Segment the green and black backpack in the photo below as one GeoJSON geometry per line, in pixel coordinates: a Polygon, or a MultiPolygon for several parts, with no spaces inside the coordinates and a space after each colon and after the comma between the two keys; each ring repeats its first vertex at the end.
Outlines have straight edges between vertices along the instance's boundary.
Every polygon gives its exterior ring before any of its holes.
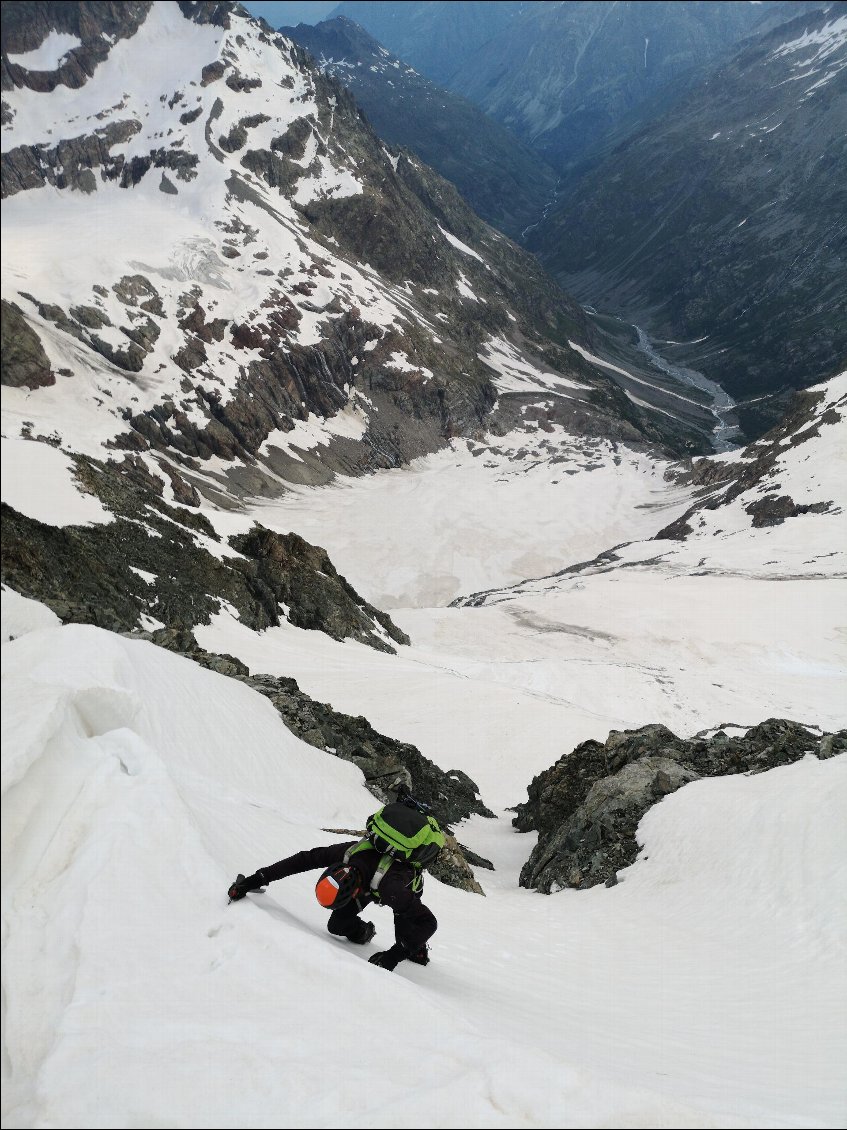
{"type": "Polygon", "coordinates": [[[376,894],[383,877],[396,859],[411,865],[416,873],[412,885],[415,890],[420,888],[423,870],[434,862],[445,843],[445,838],[435,818],[406,803],[394,802],[383,807],[369,817],[366,826],[366,837],[346,852],[343,862],[348,863],[356,855],[363,851],[376,850],[381,856],[370,885],[371,893],[376,894]]]}

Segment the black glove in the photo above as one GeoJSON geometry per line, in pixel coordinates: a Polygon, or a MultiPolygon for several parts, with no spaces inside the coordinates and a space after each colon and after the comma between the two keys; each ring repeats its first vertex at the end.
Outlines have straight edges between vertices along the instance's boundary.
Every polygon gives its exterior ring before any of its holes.
{"type": "Polygon", "coordinates": [[[249,877],[239,874],[228,890],[228,896],[231,901],[237,901],[244,898],[246,894],[259,889],[265,885],[265,879],[262,872],[259,871],[249,877]]]}
{"type": "Polygon", "coordinates": [[[430,962],[428,946],[425,944],[417,950],[407,955],[409,961],[421,965],[425,965],[430,962]]]}
{"type": "Polygon", "coordinates": [[[400,962],[406,959],[409,955],[407,950],[401,944],[397,943],[388,950],[376,953],[369,959],[369,963],[376,965],[386,970],[393,971],[400,962]]]}

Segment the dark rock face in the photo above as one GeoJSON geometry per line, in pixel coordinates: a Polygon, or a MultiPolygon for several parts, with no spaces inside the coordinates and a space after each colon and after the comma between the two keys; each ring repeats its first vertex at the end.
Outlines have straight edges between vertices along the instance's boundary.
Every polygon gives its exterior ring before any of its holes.
{"type": "Polygon", "coordinates": [[[18,306],[3,299],[2,304],[2,316],[0,320],[0,383],[14,387],[38,388],[55,384],[55,377],[38,335],[28,324],[18,306]]]}
{"type": "Polygon", "coordinates": [[[144,156],[136,156],[127,162],[122,153],[112,157],[111,148],[126,141],[140,131],[140,123],[132,118],[124,121],[110,123],[91,134],[64,140],[52,148],[42,145],[20,146],[3,153],[0,159],[0,190],[4,199],[19,192],[52,184],[61,189],[68,188],[88,193],[97,190],[98,182],[93,170],[99,168],[101,180],[117,180],[122,188],[132,188],[152,167],[173,170],[179,180],[187,181],[196,176],[197,155],[174,149],[159,148],[144,156]]]}
{"type": "Polygon", "coordinates": [[[346,580],[337,573],[324,549],[311,545],[295,533],[280,535],[257,526],[250,533],[230,538],[231,546],[256,563],[257,586],[269,592],[272,608],[284,603],[289,609],[288,620],[298,627],[323,631],[336,640],[352,638],[381,650],[393,652],[394,648],[374,633],[374,620],[395,643],[408,644],[410,638],[393,624],[389,617],[363,600],[346,580]]]}
{"type": "Polygon", "coordinates": [[[407,1],[400,7],[389,8],[379,0],[344,0],[335,12],[359,24],[397,55],[428,76],[443,85],[464,66],[499,32],[508,27],[521,11],[529,6],[520,0],[498,0],[486,3],[457,3],[453,0],[436,0],[432,2],[407,1]]]}
{"type": "Polygon", "coordinates": [[[464,774],[454,771],[445,773],[420,753],[414,745],[397,741],[377,732],[363,716],[353,717],[334,710],[331,705],[315,701],[301,691],[294,679],[256,674],[243,680],[270,700],[294,733],[305,741],[357,765],[361,769],[368,787],[380,799],[386,802],[390,790],[398,783],[405,783],[418,798],[431,806],[439,820],[449,826],[473,814],[493,816],[480,799],[477,786],[464,774]]]}
{"type": "Polygon", "coordinates": [[[45,0],[6,0],[2,5],[0,84],[5,91],[22,86],[41,92],[53,91],[58,84],[78,89],[90,78],[99,63],[106,58],[114,40],[131,37],[143,22],[151,6],[150,0],[123,0],[119,2],[104,2],[93,0],[74,3],[58,3],[45,0]],[[81,46],[73,49],[59,68],[53,71],[30,71],[10,61],[7,56],[27,53],[39,47],[51,30],[72,34],[81,41],[81,46]]]}
{"type": "Polygon", "coordinates": [[[783,523],[787,518],[809,513],[822,513],[831,508],[831,503],[820,503],[797,505],[789,495],[781,495],[777,497],[767,497],[752,503],[746,507],[746,511],[752,515],[752,524],[754,528],[775,526],[783,523]]]}
{"type": "Polygon", "coordinates": [[[737,2],[678,4],[671,0],[644,2],[513,3],[502,0],[474,3],[411,1],[392,7],[369,0],[344,0],[333,13],[356,21],[394,53],[435,82],[470,101],[511,130],[554,167],[561,170],[604,143],[629,118],[630,131],[638,124],[637,110],[658,100],[679,79],[726,54],[733,45],[768,19],[778,5],[737,2]]]}
{"type": "Polygon", "coordinates": [[[329,632],[334,639],[352,638],[383,651],[394,651],[392,644],[409,641],[386,614],[368,604],[335,570],[325,552],[294,535],[281,536],[258,527],[236,539],[241,556],[217,557],[205,549],[199,536],[219,540],[205,517],[192,509],[198,502],[192,483],[172,469],[157,479],[136,456],[127,455],[121,463],[104,463],[77,457],[77,479],[116,515],[113,524],[54,527],[33,520],[2,504],[2,579],[17,591],[48,604],[64,622],[91,623],[117,632],[139,628],[142,616],[151,616],[169,628],[189,632],[196,624],[207,623],[224,601],[234,606],[245,624],[259,631],[287,620],[302,627],[329,632]],[[176,497],[186,506],[164,502],[164,477],[170,480],[176,497]],[[154,574],[153,582],[146,581],[136,570],[154,574]]]}
{"type": "Polygon", "coordinates": [[[528,801],[518,805],[513,823],[519,831],[538,830],[540,839],[521,872],[520,885],[549,893],[566,887],[587,888],[602,883],[613,886],[618,880],[617,871],[634,863],[638,853],[636,830],[644,813],[664,796],[701,777],[763,771],[795,762],[810,753],[824,759],[847,750],[847,730],[821,736],[789,720],[771,719],[748,730],[743,736],[729,736],[722,729],[709,738],[680,739],[663,725],[649,725],[636,730],[610,733],[605,743],[586,741],[533,780],[528,790],[528,801]]]}
{"type": "Polygon", "coordinates": [[[724,58],[767,17],[766,6],[737,2],[680,4],[670,0],[624,3],[534,4],[491,42],[449,83],[451,89],[466,96],[526,140],[558,170],[566,170],[639,127],[655,106],[672,100],[697,71],[724,58]]]}
{"type": "Polygon", "coordinates": [[[381,137],[390,143],[409,149],[454,184],[476,213],[511,237],[518,238],[522,230],[542,213],[556,187],[557,173],[511,133],[468,101],[438,86],[386,52],[376,40],[351,20],[340,17],[317,24],[280,28],[280,32],[309,50],[323,69],[350,90],[381,137]]]}

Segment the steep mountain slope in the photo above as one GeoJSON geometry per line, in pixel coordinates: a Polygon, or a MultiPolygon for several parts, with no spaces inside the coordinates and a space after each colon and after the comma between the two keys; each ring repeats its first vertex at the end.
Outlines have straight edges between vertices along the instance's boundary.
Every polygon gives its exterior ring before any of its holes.
{"type": "Polygon", "coordinates": [[[845,798],[844,715],[844,377],[814,390],[768,443],[675,469],[656,447],[664,435],[693,452],[707,447],[677,422],[672,397],[643,410],[640,371],[609,386],[586,320],[525,255],[474,217],[436,173],[376,138],[346,92],[288,42],[229,4],[30,4],[34,34],[4,18],[4,89],[3,430],[2,753],[3,1126],[376,1127],[444,1128],[842,1126],[845,1106],[843,917],[845,798]],[[459,835],[444,871],[426,876],[425,898],[439,920],[429,965],[376,970],[365,959],[392,942],[391,916],[374,906],[375,944],[357,948],[330,937],[308,874],[226,906],[232,876],[317,844],[350,840],[396,780],[410,782],[459,835]],[[647,725],[662,748],[706,744],[735,772],[668,792],[689,766],[641,777],[652,807],[637,827],[627,810],[614,887],[541,894],[517,886],[536,834],[515,835],[511,819],[533,775],[524,824],[598,873],[596,825],[572,845],[559,764],[576,747],[603,743],[611,770],[648,742],[618,732],[647,725]],[[362,1031],[395,1033],[385,1071],[362,1075],[362,1031]],[[777,769],[748,777],[738,751],[777,769]],[[328,1039],[346,1050],[328,1064],[328,1039]]]}
{"type": "MultiPolygon", "coordinates": [[[[527,256],[481,223],[448,185],[411,157],[389,153],[360,117],[350,96],[289,43],[232,9],[161,3],[148,8],[136,33],[118,40],[82,87],[67,88],[62,69],[29,71],[25,46],[6,34],[7,90],[4,95],[4,292],[9,333],[28,364],[3,368],[6,385],[45,385],[38,405],[59,404],[64,390],[92,416],[83,431],[132,450],[170,449],[190,473],[213,456],[235,464],[230,486],[245,458],[297,472],[295,424],[332,418],[335,424],[303,428],[303,447],[313,447],[318,434],[334,448],[322,463],[360,469],[393,463],[441,444],[448,435],[479,428],[495,402],[492,371],[477,355],[492,337],[517,338],[518,348],[584,381],[583,403],[599,429],[659,438],[658,424],[641,425],[639,414],[564,343],[587,333],[584,317],[527,256]],[[61,369],[77,374],[54,383],[61,369]]],[[[75,47],[62,40],[49,66],[89,53],[88,39],[75,47]]],[[[60,433],[70,443],[67,417],[60,433]]]]}
{"type": "MultiPolygon", "coordinates": [[[[641,825],[642,856],[613,890],[569,891],[549,898],[518,888],[515,878],[533,836],[515,836],[508,821],[474,820],[466,827],[478,849],[496,858],[496,872],[483,871],[486,899],[426,880],[425,898],[440,920],[429,967],[404,964],[392,975],[362,960],[391,941],[391,917],[374,907],[375,943],[362,950],[330,938],[309,875],[295,877],[228,907],[224,893],[236,869],[254,868],[309,846],[343,839],[329,829],[360,827],[375,804],[350,766],[295,739],[256,691],[155,648],[92,627],[59,625],[44,608],[3,595],[4,1031],[3,1125],[257,1127],[390,1124],[397,1109],[411,1128],[662,1126],[690,1127],[839,1126],[843,1109],[844,964],[837,904],[843,886],[843,795],[847,758],[809,758],[769,773],[697,782],[661,802],[641,825]],[[327,1030],[345,1048],[359,1045],[363,1022],[387,1032],[402,1014],[415,1040],[397,1040],[380,1083],[364,1086],[360,1059],[343,1054],[327,1069],[327,1030]]],[[[442,753],[462,748],[460,727],[444,736],[442,753]]]]}
{"type": "Polygon", "coordinates": [[[486,3],[472,4],[408,3],[397,5],[344,2],[335,11],[360,23],[397,55],[440,84],[465,97],[505,125],[559,171],[566,172],[611,136],[632,133],[642,113],[653,118],[664,103],[678,98],[693,74],[725,57],[744,36],[820,4],[677,2],[646,0],[615,2],[583,0],[562,4],[536,2],[521,4],[486,3]]]}
{"type": "Polygon", "coordinates": [[[786,398],[760,399],[780,390],[805,386],[830,375],[847,354],[847,297],[843,283],[847,244],[847,179],[847,6],[840,2],[823,12],[802,16],[756,40],[665,115],[619,147],[569,189],[569,195],[528,238],[551,269],[585,301],[636,320],[657,336],[671,338],[670,353],[723,385],[742,404],[741,419],[747,434],[757,434],[780,417],[786,398]]]}
{"type": "Polygon", "coordinates": [[[375,0],[343,0],[330,15],[347,17],[365,28],[392,52],[437,83],[444,85],[501,31],[510,28],[515,20],[524,10],[538,6],[537,0],[498,0],[491,2],[472,0],[434,0],[430,2],[409,1],[399,4],[388,4],[375,0]]]}
{"type": "Polygon", "coordinates": [[[759,22],[762,7],[745,3],[679,3],[674,0],[628,0],[622,3],[537,4],[524,12],[450,81],[451,88],[466,96],[528,141],[557,168],[565,169],[612,131],[623,117],[681,75],[721,57],[759,22]]]}
{"type": "Polygon", "coordinates": [[[518,238],[526,226],[537,219],[552,196],[558,178],[551,168],[508,131],[468,101],[438,86],[392,55],[359,26],[343,16],[313,26],[305,24],[278,30],[310,51],[325,73],[333,75],[352,93],[381,137],[393,144],[408,148],[455,185],[477,214],[513,238],[518,238]]]}
{"type": "Polygon", "coordinates": [[[670,438],[702,451],[704,439],[634,405],[566,343],[588,333],[583,312],[546,277],[533,259],[481,222],[448,184],[409,154],[391,153],[365,122],[345,89],[318,70],[302,50],[233,6],[163,3],[120,8],[35,6],[31,21],[4,21],[3,286],[3,447],[10,486],[4,489],[4,576],[70,618],[127,630],[136,627],[190,629],[226,601],[258,629],[285,619],[388,647],[403,640],[387,618],[338,578],[320,548],[240,526],[229,545],[212,520],[251,494],[279,495],[292,482],[327,482],[338,470],[354,473],[395,466],[458,435],[509,431],[535,412],[568,435],[606,436],[639,444],[670,438]],[[14,477],[47,482],[60,498],[68,479],[102,504],[95,522],[77,507],[22,510],[14,477]]]}

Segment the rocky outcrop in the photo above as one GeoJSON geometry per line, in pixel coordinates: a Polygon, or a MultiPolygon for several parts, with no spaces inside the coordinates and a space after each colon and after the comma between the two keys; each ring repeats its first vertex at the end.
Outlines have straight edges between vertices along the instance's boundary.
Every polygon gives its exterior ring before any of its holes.
{"type": "Polygon", "coordinates": [[[132,632],[133,638],[146,639],[220,674],[238,679],[268,699],[291,731],[303,741],[355,765],[362,771],[366,787],[382,804],[391,801],[398,786],[403,785],[433,810],[446,832],[446,845],[430,872],[443,883],[480,894],[484,893],[474,877],[471,865],[492,868],[490,862],[465,849],[449,831],[451,826],[473,814],[494,817],[480,798],[477,786],[467,775],[457,770],[445,772],[421,754],[415,746],[395,740],[376,731],[365,718],[343,714],[305,694],[293,678],[251,673],[244,664],[233,656],[208,652],[199,646],[193,634],[186,630],[161,629],[151,632],[132,632]]]}
{"type": "Polygon", "coordinates": [[[638,854],[637,827],[646,811],[665,796],[701,777],[759,772],[795,762],[810,753],[824,759],[847,750],[847,731],[823,735],[789,720],[771,719],[749,729],[727,725],[709,736],[682,739],[660,724],[629,731],[612,731],[605,743],[586,741],[533,780],[528,790],[528,800],[517,806],[513,823],[519,831],[538,831],[539,839],[520,875],[520,885],[549,893],[568,887],[584,889],[602,883],[613,886],[619,879],[618,872],[634,863],[638,854]]]}
{"type": "Polygon", "coordinates": [[[55,377],[39,337],[27,322],[20,308],[15,304],[2,299],[2,315],[0,319],[0,384],[15,387],[37,388],[55,384],[55,377]]]}
{"type": "Polygon", "coordinates": [[[699,459],[687,465],[675,475],[676,481],[697,488],[698,499],[685,513],[656,534],[654,540],[683,540],[694,532],[694,522],[702,511],[720,509],[740,499],[746,513],[752,517],[752,528],[780,525],[788,518],[810,513],[827,513],[835,507],[830,498],[798,503],[783,491],[780,472],[782,458],[789,452],[821,434],[821,430],[843,423],[847,400],[831,382],[822,388],[795,393],[791,400],[789,410],[783,419],[760,439],[741,450],[739,458],[730,460],[699,459]]]}
{"type": "Polygon", "coordinates": [[[123,154],[112,155],[111,150],[115,145],[123,144],[141,130],[141,124],[135,118],[110,123],[90,134],[64,140],[52,147],[40,144],[15,147],[0,156],[0,193],[4,199],[20,192],[50,184],[60,189],[74,189],[88,194],[97,190],[98,179],[93,170],[99,170],[101,180],[116,180],[122,188],[131,188],[152,168],[173,170],[178,180],[189,181],[197,175],[198,155],[175,148],[160,147],[127,160],[123,154]]]}
{"type": "Polygon", "coordinates": [[[144,20],[151,6],[151,0],[122,0],[118,2],[103,2],[99,0],[83,0],[77,3],[57,3],[44,0],[15,0],[2,3],[0,82],[4,91],[24,86],[39,92],[50,92],[60,85],[77,88],[83,85],[107,56],[115,40],[132,37],[144,20]],[[33,51],[39,47],[52,30],[76,36],[81,45],[69,51],[58,68],[51,71],[31,71],[13,62],[9,57],[33,51]]]}
{"type": "Polygon", "coordinates": [[[250,533],[229,538],[233,548],[255,563],[255,587],[268,595],[269,612],[283,604],[288,610],[288,621],[298,627],[323,631],[336,640],[351,638],[385,651],[393,652],[394,648],[374,631],[375,622],[390,639],[399,644],[409,644],[409,637],[394,625],[389,616],[367,603],[336,570],[324,549],[310,544],[295,533],[278,534],[256,525],[250,533]]]}
{"type": "Polygon", "coordinates": [[[209,620],[225,603],[235,608],[243,623],[256,630],[289,622],[303,628],[325,631],[337,640],[351,638],[385,652],[409,640],[385,613],[372,607],[337,572],[324,551],[293,534],[280,535],[259,526],[233,540],[236,553],[211,553],[206,546],[221,541],[205,517],[194,509],[197,500],[191,484],[172,463],[163,466],[161,478],[136,456],[128,454],[119,464],[76,457],[77,482],[81,488],[97,495],[116,518],[109,524],[57,527],[43,524],[2,504],[2,579],[17,591],[48,604],[64,622],[89,623],[119,632],[139,628],[147,616],[172,629],[188,630],[209,620]],[[165,501],[165,480],[172,484],[175,503],[165,501]]]}
{"type": "Polygon", "coordinates": [[[353,21],[339,16],[314,26],[304,24],[279,30],[309,50],[325,72],[337,78],[353,94],[381,137],[391,144],[411,150],[456,186],[477,214],[516,240],[525,227],[540,216],[556,188],[556,173],[510,132],[466,100],[435,84],[395,58],[353,21]]]}

